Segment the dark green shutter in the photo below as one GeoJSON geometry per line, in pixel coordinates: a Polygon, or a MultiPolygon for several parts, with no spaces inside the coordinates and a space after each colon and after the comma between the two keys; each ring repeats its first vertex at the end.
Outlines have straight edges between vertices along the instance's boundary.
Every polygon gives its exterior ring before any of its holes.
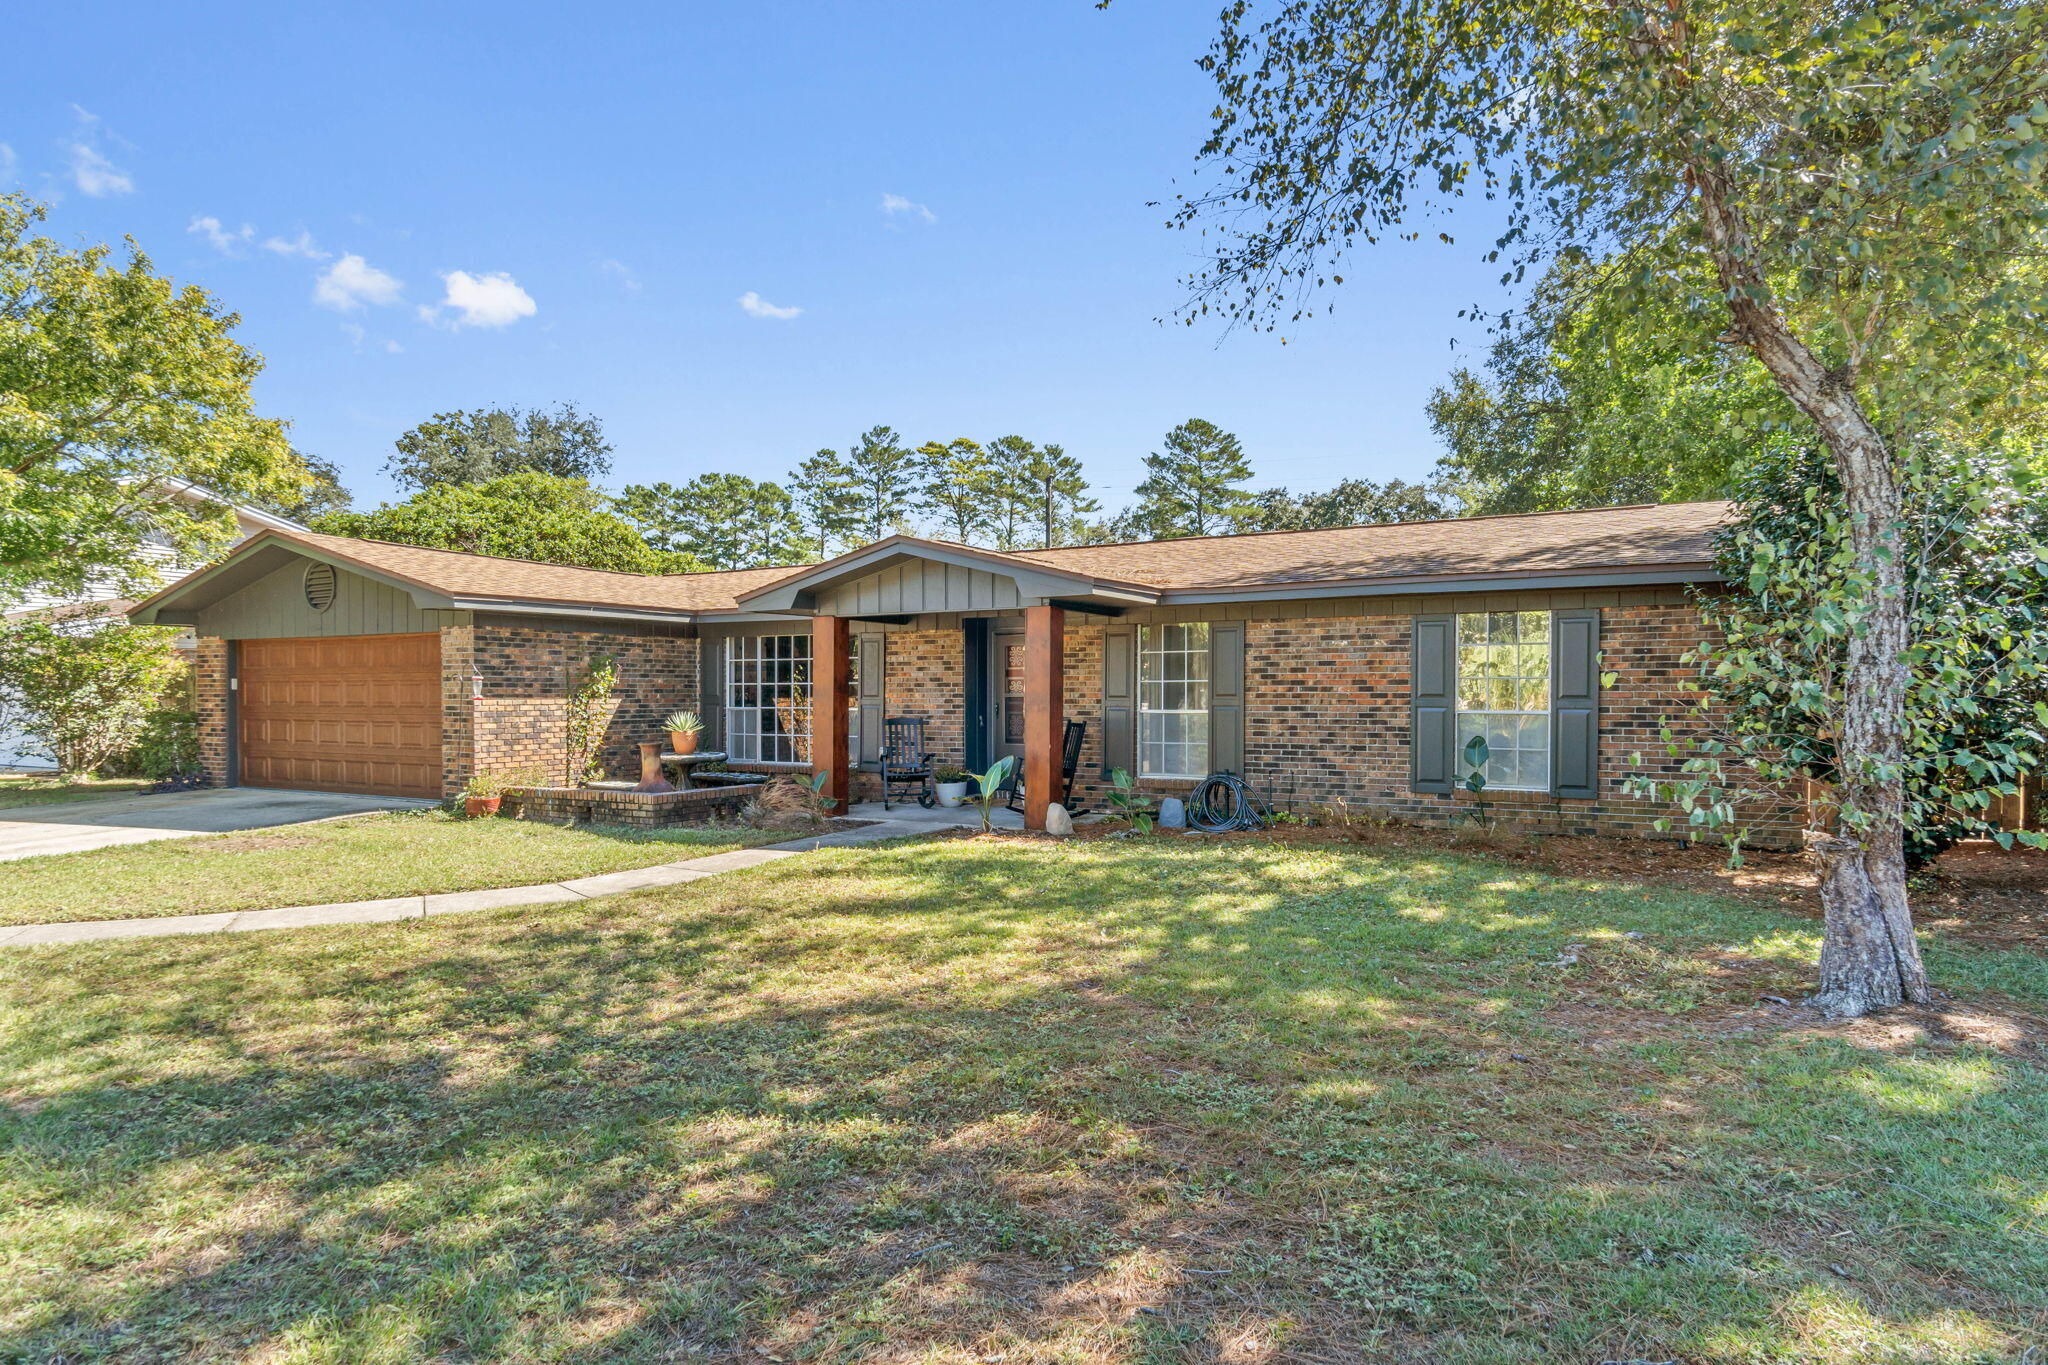
{"type": "Polygon", "coordinates": [[[1561,798],[1591,799],[1598,796],[1597,771],[1599,680],[1599,613],[1598,609],[1558,611],[1553,614],[1552,705],[1552,794],[1561,798]]]}
{"type": "Polygon", "coordinates": [[[1212,771],[1227,770],[1242,774],[1244,767],[1244,658],[1245,628],[1243,622],[1213,623],[1210,628],[1210,767],[1212,771]]]}
{"type": "Polygon", "coordinates": [[[1414,617],[1411,674],[1411,789],[1420,794],[1449,794],[1454,786],[1453,743],[1454,728],[1453,709],[1456,680],[1456,618],[1450,614],[1414,617]]]}
{"type": "Polygon", "coordinates": [[[1106,777],[1118,766],[1136,773],[1136,710],[1137,628],[1132,625],[1111,625],[1105,629],[1104,652],[1104,671],[1102,775],[1106,777]]]}
{"type": "Polygon", "coordinates": [[[882,747],[886,683],[886,635],[875,633],[856,636],[859,670],[856,695],[859,730],[859,762],[863,764],[879,763],[882,747]]]}

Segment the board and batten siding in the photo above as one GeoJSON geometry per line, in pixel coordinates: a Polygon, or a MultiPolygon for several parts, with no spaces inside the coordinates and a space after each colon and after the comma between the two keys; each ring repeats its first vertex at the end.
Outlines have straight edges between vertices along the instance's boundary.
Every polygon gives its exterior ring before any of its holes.
{"type": "Polygon", "coordinates": [[[1018,609],[1022,603],[1014,580],[982,570],[921,560],[905,562],[818,592],[813,610],[817,614],[848,616],[892,615],[1018,609]]]}
{"type": "Polygon", "coordinates": [[[199,612],[198,634],[234,639],[349,636],[432,632],[467,619],[467,614],[418,608],[404,591],[346,570],[335,569],[333,602],[323,611],[315,611],[306,600],[303,581],[310,561],[299,561],[280,568],[199,612]]]}

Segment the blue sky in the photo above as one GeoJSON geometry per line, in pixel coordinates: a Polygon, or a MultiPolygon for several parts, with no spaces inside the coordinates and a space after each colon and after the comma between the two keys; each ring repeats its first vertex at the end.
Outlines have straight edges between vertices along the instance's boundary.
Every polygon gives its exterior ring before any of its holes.
{"type": "Polygon", "coordinates": [[[751,3],[564,8],[511,1],[487,5],[238,6],[89,4],[33,7],[10,18],[11,69],[0,114],[0,179],[54,203],[47,229],[68,240],[136,237],[163,270],[206,285],[245,318],[239,335],[268,359],[258,395],[266,413],[291,419],[300,445],[337,461],[364,506],[392,491],[380,469],[395,436],[438,409],[570,400],[602,417],[618,449],[615,484],[729,471],[768,477],[881,421],[917,441],[1019,433],[1077,453],[1112,505],[1123,501],[1164,431],[1196,415],[1240,434],[1262,484],[1321,487],[1347,476],[1420,478],[1438,454],[1422,412],[1429,392],[1478,334],[1457,309],[1501,297],[1477,239],[1370,247],[1349,261],[1336,312],[1288,338],[1167,324],[1198,243],[1163,226],[1165,201],[1187,177],[1214,95],[1195,65],[1215,26],[1211,2],[1040,0],[1033,4],[751,3]]]}

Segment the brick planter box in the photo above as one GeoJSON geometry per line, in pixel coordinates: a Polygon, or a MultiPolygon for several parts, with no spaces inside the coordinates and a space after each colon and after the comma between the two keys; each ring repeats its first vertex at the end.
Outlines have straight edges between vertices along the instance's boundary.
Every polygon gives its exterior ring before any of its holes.
{"type": "Polygon", "coordinates": [[[563,824],[586,823],[652,828],[699,822],[715,814],[737,811],[751,800],[758,783],[659,793],[588,787],[543,787],[507,789],[500,812],[513,818],[563,824]]]}

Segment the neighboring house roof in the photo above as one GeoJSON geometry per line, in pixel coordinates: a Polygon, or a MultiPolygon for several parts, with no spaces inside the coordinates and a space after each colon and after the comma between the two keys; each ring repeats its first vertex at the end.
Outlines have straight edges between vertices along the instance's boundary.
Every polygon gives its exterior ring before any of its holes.
{"type": "Polygon", "coordinates": [[[349,568],[409,590],[421,606],[512,611],[528,608],[648,617],[796,610],[804,590],[911,558],[1012,574],[1045,597],[1091,597],[1102,602],[1208,601],[1247,596],[1469,582],[1500,586],[1591,580],[1678,581],[1713,579],[1713,530],[1728,516],[1726,502],[1698,502],[1148,542],[1007,553],[907,536],[891,537],[821,564],[676,575],[651,575],[580,568],[293,530],[266,529],[243,543],[232,555],[137,604],[132,614],[142,620],[168,619],[234,591],[298,554],[349,568]]]}

